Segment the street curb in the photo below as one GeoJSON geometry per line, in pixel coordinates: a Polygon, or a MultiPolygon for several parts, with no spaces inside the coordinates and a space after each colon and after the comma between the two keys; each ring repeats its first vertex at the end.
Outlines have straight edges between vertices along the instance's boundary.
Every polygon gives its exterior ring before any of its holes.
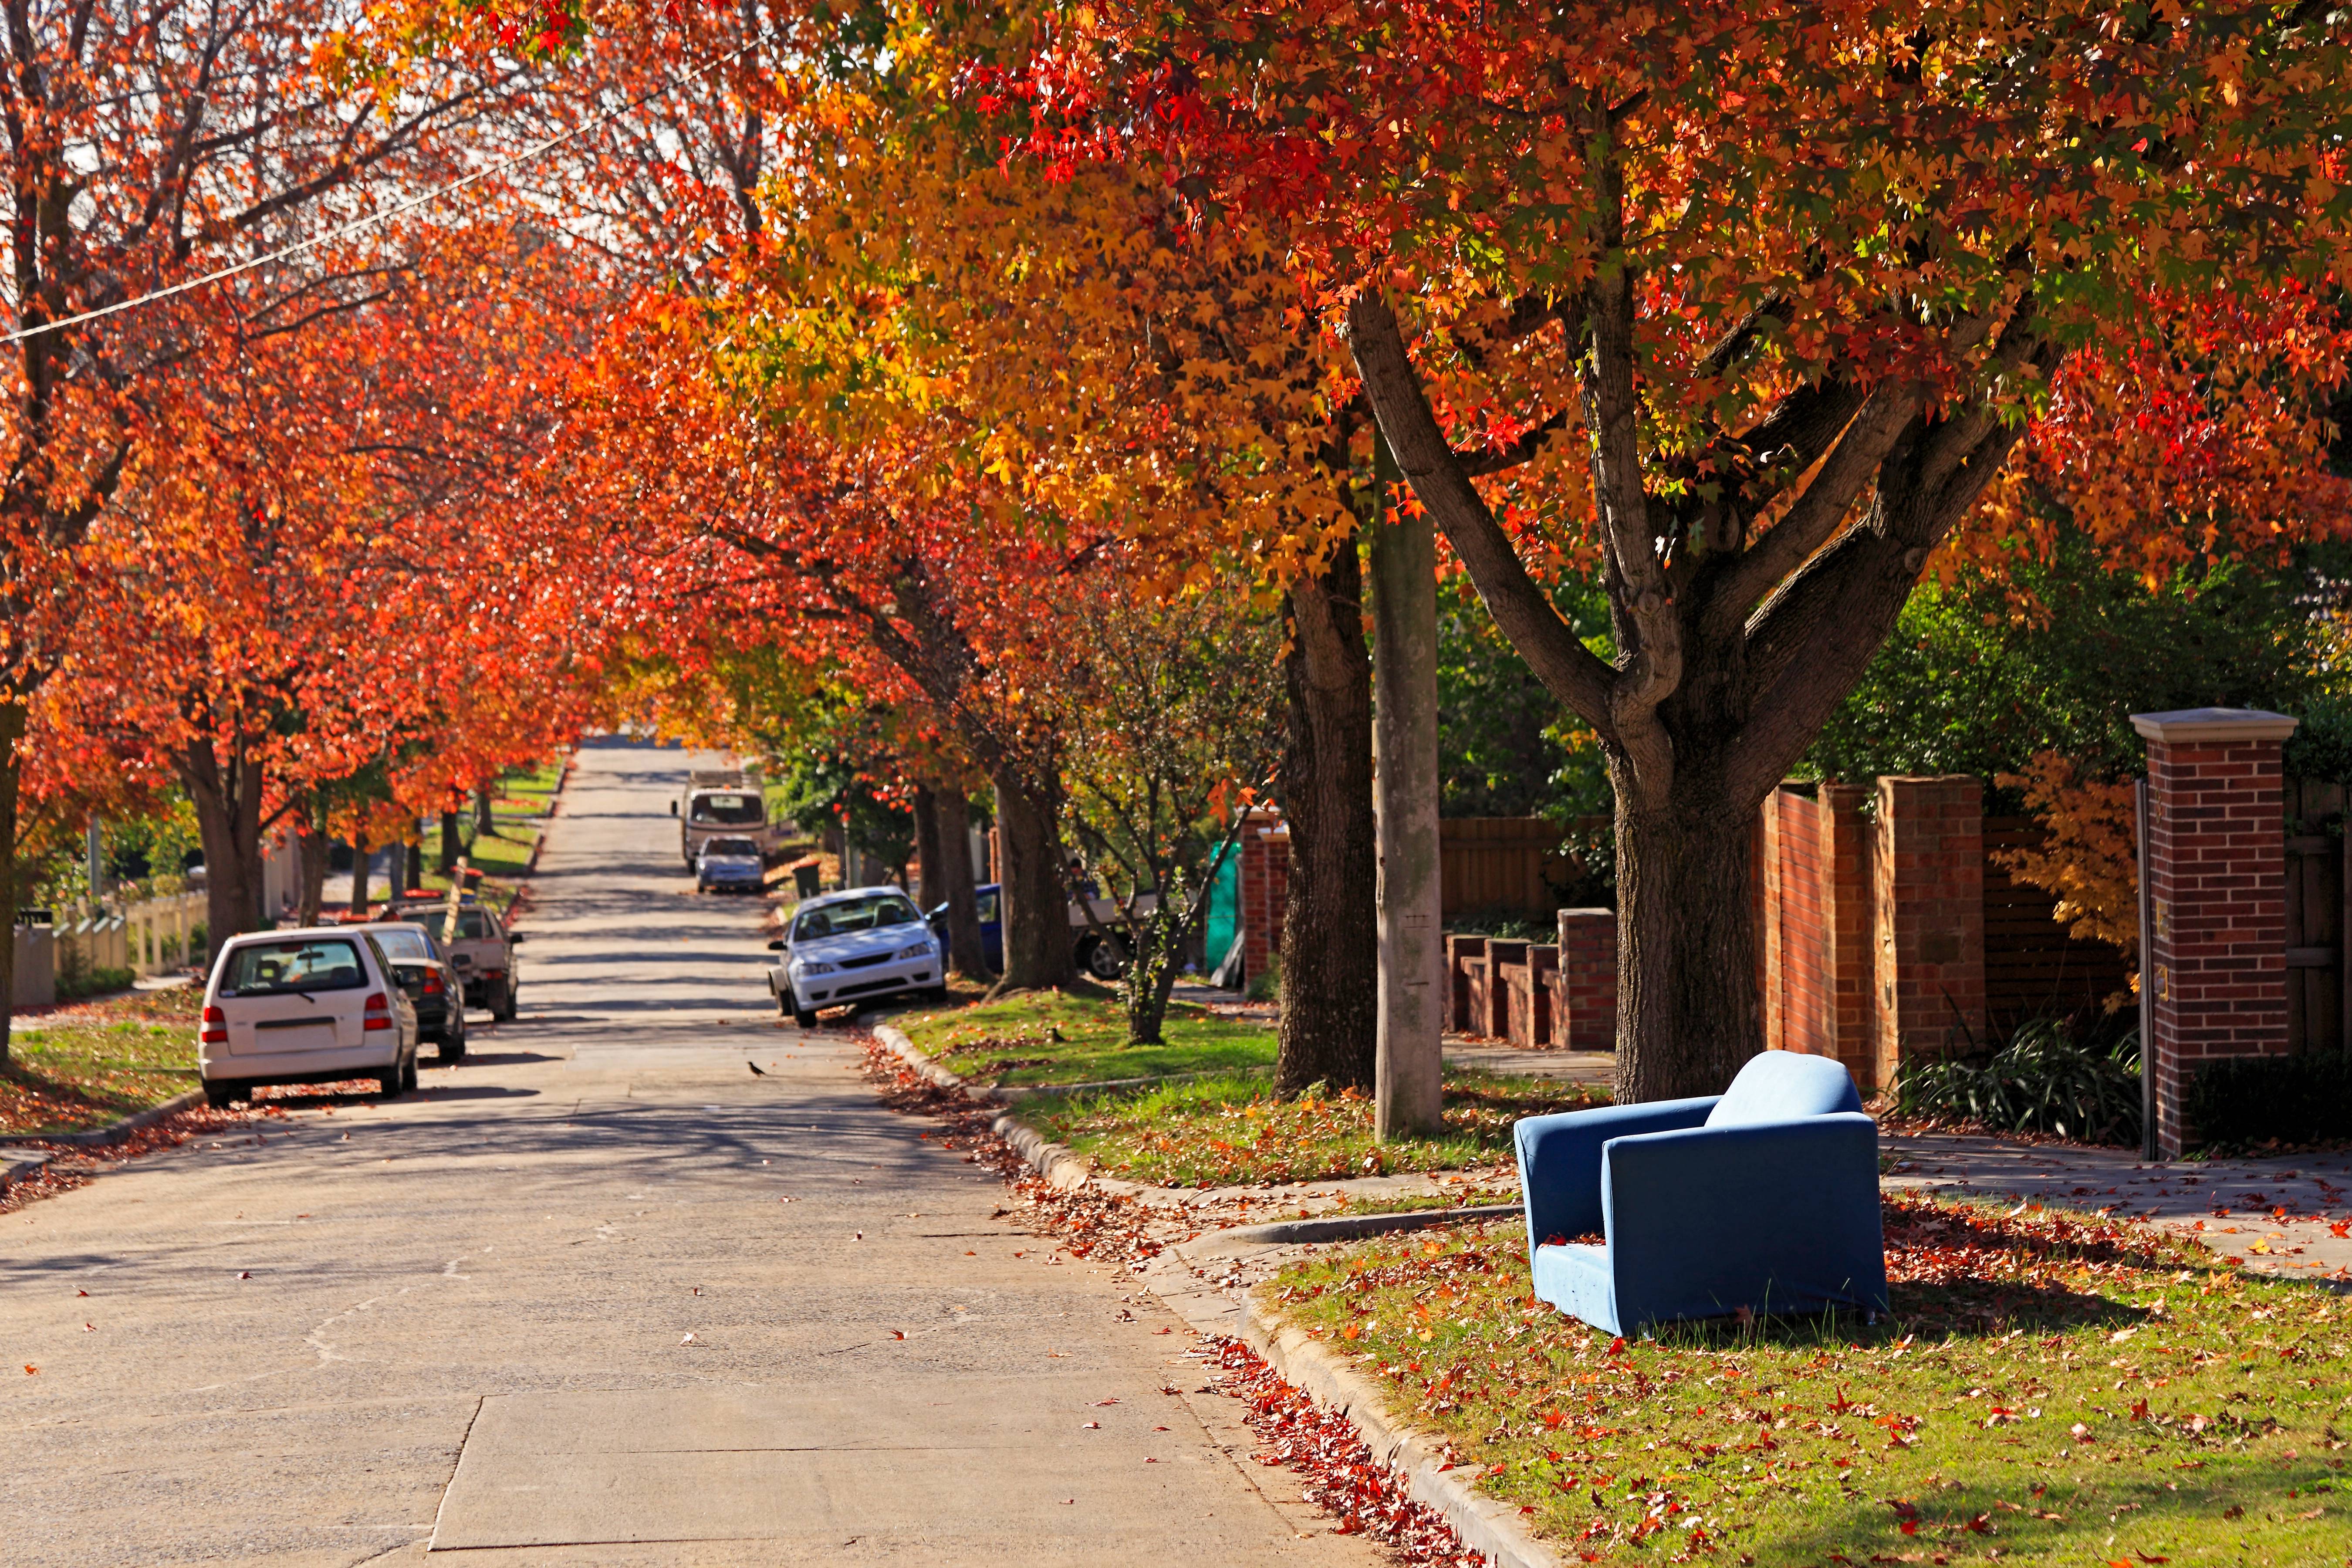
{"type": "Polygon", "coordinates": [[[1244,1292],[1241,1308],[1240,1334],[1286,1381],[1348,1417],[1377,1460],[1404,1478],[1409,1496],[1443,1515],[1470,1548],[1485,1554],[1494,1568],[1559,1568],[1564,1560],[1527,1531],[1516,1510],[1478,1493],[1455,1478],[1459,1467],[1451,1468],[1438,1441],[1407,1429],[1383,1405],[1381,1386],[1345,1363],[1343,1359],[1299,1329],[1262,1317],[1254,1299],[1244,1292]]]}
{"type": "MultiPolygon", "coordinates": [[[[1085,1185],[1091,1175],[1087,1162],[1065,1145],[1049,1141],[1009,1110],[995,1117],[990,1131],[1005,1140],[1048,1184],[1059,1189],[1071,1190],[1085,1185]]],[[[874,1026],[875,1037],[928,1081],[943,1089],[962,1091],[978,1101],[996,1101],[998,1090],[972,1086],[921,1052],[902,1032],[885,1023],[874,1026]]]]}
{"type": "Polygon", "coordinates": [[[1200,1240],[1251,1246],[1270,1245],[1278,1246],[1352,1240],[1367,1237],[1431,1228],[1517,1219],[1525,1213],[1519,1203],[1329,1216],[1229,1227],[1207,1233],[1200,1240]]]}
{"type": "Polygon", "coordinates": [[[200,1088],[96,1130],[43,1136],[41,1142],[87,1148],[110,1146],[121,1142],[132,1134],[178,1113],[205,1104],[206,1095],[200,1088]]]}
{"type": "Polygon", "coordinates": [[[0,1150],[0,1196],[4,1196],[9,1188],[23,1182],[37,1179],[45,1170],[49,1157],[45,1150],[7,1148],[0,1150]]]}

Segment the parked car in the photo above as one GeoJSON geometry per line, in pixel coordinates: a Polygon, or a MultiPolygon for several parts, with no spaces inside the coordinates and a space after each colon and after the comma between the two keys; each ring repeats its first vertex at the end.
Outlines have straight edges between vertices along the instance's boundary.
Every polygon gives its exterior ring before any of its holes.
{"type": "Polygon", "coordinates": [[[437,1059],[445,1064],[464,1058],[466,1047],[462,975],[441,948],[435,932],[440,922],[436,921],[431,931],[424,923],[385,923],[370,928],[417,1011],[420,1040],[436,1042],[437,1059]]]}
{"type": "Polygon", "coordinates": [[[768,944],[787,956],[769,968],[768,979],[781,1013],[792,1016],[803,1028],[814,1025],[818,1009],[911,993],[940,1001],[946,995],[944,947],[904,893],[893,887],[866,887],[822,896],[799,904],[785,935],[768,944]]]}
{"type": "Polygon", "coordinates": [[[523,940],[523,933],[508,930],[496,911],[476,902],[469,895],[460,905],[454,936],[443,937],[447,907],[444,899],[405,900],[385,906],[378,920],[384,921],[415,921],[441,940],[450,961],[462,978],[465,1005],[488,1009],[498,1021],[510,1021],[516,1016],[519,977],[512,949],[523,940]]]}
{"type": "Polygon", "coordinates": [[[729,890],[761,892],[764,886],[764,861],[759,844],[750,837],[729,836],[706,838],[695,858],[697,891],[729,890]]]}
{"type": "MultiPolygon", "coordinates": [[[[1089,920],[1086,905],[1074,900],[1066,907],[1076,963],[1082,971],[1105,983],[1116,980],[1126,971],[1127,956],[1117,942],[1106,942],[1089,920]]],[[[988,969],[1001,973],[1003,966],[1001,884],[990,883],[976,889],[976,904],[981,931],[982,960],[988,969]]],[[[1116,901],[1098,898],[1093,900],[1095,916],[1106,930],[1118,931],[1121,919],[1116,901]]],[[[950,946],[944,902],[930,910],[927,921],[940,942],[943,963],[950,946]]],[[[1147,893],[1138,903],[1139,913],[1156,908],[1156,895],[1147,893]]]]}
{"type": "Polygon", "coordinates": [[[200,1079],[210,1105],[224,1109],[238,1098],[253,1103],[260,1087],[374,1077],[386,1098],[416,1087],[417,1014],[373,930],[347,927],[246,933],[221,944],[205,992],[198,1040],[200,1079]]]}

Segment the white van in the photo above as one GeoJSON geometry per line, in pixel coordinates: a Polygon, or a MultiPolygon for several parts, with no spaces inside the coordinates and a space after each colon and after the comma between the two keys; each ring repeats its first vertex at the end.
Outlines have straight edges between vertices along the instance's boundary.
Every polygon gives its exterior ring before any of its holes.
{"type": "Polygon", "coordinates": [[[384,953],[366,928],[352,926],[246,933],[225,942],[215,960],[205,999],[198,1045],[199,1071],[209,1104],[222,1109],[239,1098],[254,1103],[260,1087],[373,1078],[386,1098],[416,1089],[417,1015],[384,953]]]}

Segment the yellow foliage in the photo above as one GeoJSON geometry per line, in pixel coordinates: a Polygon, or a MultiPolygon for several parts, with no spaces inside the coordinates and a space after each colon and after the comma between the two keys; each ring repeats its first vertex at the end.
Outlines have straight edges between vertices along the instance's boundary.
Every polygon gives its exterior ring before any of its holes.
{"type": "Polygon", "coordinates": [[[1996,851],[1993,857],[2016,879],[2059,895],[2053,915],[2074,938],[2105,942],[2137,957],[2138,917],[2134,789],[2130,782],[2108,783],[2078,777],[2075,762],[2052,750],[2035,754],[2023,774],[1999,774],[2000,786],[2023,789],[2030,813],[2039,819],[2049,836],[2041,848],[1996,851]]]}

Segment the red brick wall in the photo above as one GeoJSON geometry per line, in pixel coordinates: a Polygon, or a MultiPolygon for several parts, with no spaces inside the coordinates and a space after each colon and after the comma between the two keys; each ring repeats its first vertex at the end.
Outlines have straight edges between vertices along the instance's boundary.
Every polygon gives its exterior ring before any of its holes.
{"type": "Polygon", "coordinates": [[[1617,934],[1615,911],[1605,909],[1564,910],[1558,912],[1559,963],[1555,984],[1554,1042],[1577,1050],[1614,1050],[1617,1016],[1617,934]]]}
{"type": "Polygon", "coordinates": [[[1874,1082],[1881,1089],[1890,1083],[1900,1062],[1915,1055],[1966,1050],[1986,1041],[1981,783],[1971,775],[1925,777],[1881,777],[1877,782],[1877,817],[1873,859],[1872,912],[1874,954],[1874,1082]]]}
{"type": "Polygon", "coordinates": [[[1450,935],[1445,938],[1448,979],[1450,990],[1446,1027],[1452,1033],[1475,1033],[1472,992],[1472,966],[1483,964],[1487,939],[1485,935],[1450,935]]]}
{"type": "Polygon", "coordinates": [[[1238,895],[1244,934],[1244,975],[1251,980],[1269,972],[1274,956],[1279,952],[1281,930],[1286,903],[1288,831],[1273,813],[1256,813],[1264,821],[1242,829],[1238,895]]]}
{"type": "Polygon", "coordinates": [[[2147,744],[2149,803],[2147,854],[2151,933],[2147,954],[2150,977],[2148,1070],[2153,1074],[2157,1145],[2165,1157],[2178,1156],[2195,1131],[2184,1123],[2182,1100],[2187,1084],[2207,1061],[2226,1057],[2283,1053],[2287,1049],[2284,853],[2280,749],[2294,722],[2268,713],[2200,712],[2133,716],[2147,744]]]}
{"type": "Polygon", "coordinates": [[[1783,788],[1767,799],[1762,816],[1765,855],[1760,944],[1765,954],[1764,1000],[1768,1047],[1832,1057],[1847,1066],[1866,1090],[1874,1079],[1872,919],[1872,825],[1863,814],[1867,792],[1854,785],[1822,784],[1811,795],[1783,788]]]}

